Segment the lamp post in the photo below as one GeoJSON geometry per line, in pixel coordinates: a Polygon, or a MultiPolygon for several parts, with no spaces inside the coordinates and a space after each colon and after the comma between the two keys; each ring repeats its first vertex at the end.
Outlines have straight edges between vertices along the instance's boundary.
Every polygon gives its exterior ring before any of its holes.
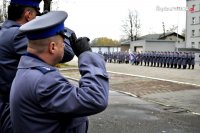
{"type": "Polygon", "coordinates": [[[176,50],[178,53],[178,23],[176,29],[177,27],[177,36],[176,41],[177,45],[176,50]]]}

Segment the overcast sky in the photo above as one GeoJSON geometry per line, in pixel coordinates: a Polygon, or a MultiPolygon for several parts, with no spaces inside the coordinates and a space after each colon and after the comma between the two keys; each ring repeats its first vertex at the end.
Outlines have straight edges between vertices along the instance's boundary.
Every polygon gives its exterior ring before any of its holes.
{"type": "Polygon", "coordinates": [[[153,33],[162,33],[163,31],[162,22],[166,23],[165,24],[165,29],[169,29],[173,25],[179,25],[178,31],[181,33],[182,29],[185,28],[186,18],[186,0],[54,0],[52,5],[53,10],[57,9],[58,10],[64,10],[68,13],[68,17],[65,22],[66,26],[70,28],[76,32],[77,36],[87,36],[91,39],[102,37],[106,37],[118,40],[123,37],[124,34],[121,27],[123,23],[122,21],[126,19],[128,15],[128,10],[138,10],[139,16],[141,23],[141,35],[153,33]]]}

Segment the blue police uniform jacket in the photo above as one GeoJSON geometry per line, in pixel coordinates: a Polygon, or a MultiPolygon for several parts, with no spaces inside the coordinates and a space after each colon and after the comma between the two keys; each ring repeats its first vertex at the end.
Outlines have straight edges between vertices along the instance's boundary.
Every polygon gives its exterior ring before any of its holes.
{"type": "MultiPolygon", "coordinates": [[[[1,130],[0,132],[7,132],[5,133],[11,132],[12,127],[11,126],[10,120],[9,105],[9,98],[11,85],[16,73],[18,64],[21,56],[26,53],[28,41],[27,37],[19,31],[20,25],[14,21],[8,20],[6,20],[0,28],[0,79],[0,124],[1,130]]],[[[65,40],[64,57],[62,61],[62,62],[66,62],[71,60],[74,56],[73,50],[72,50],[68,40],[65,40]]],[[[72,33],[73,31],[69,30],[71,29],[66,28],[66,30],[72,33]]]]}
{"type": "MultiPolygon", "coordinates": [[[[26,53],[28,41],[26,36],[25,35],[25,34],[20,33],[19,29],[21,25],[20,25],[14,21],[8,20],[6,20],[0,29],[0,74],[1,72],[0,79],[0,94],[4,96],[6,99],[4,100],[8,101],[10,92],[11,84],[15,76],[17,69],[18,64],[21,56],[26,53]]],[[[74,54],[71,48],[69,43],[65,39],[65,48],[64,57],[62,62],[66,62],[72,60],[74,56],[74,54]]]]}
{"type": "Polygon", "coordinates": [[[44,62],[34,57],[28,56],[22,56],[21,60],[20,60],[17,73],[12,85],[10,99],[11,120],[13,124],[13,129],[15,133],[76,133],[83,133],[87,132],[88,124],[87,116],[98,113],[104,110],[107,106],[108,102],[109,80],[106,70],[105,66],[105,62],[102,56],[96,53],[88,52],[83,52],[79,57],[79,69],[81,76],[79,83],[79,87],[74,86],[59,73],[54,67],[50,66],[44,62]]]}

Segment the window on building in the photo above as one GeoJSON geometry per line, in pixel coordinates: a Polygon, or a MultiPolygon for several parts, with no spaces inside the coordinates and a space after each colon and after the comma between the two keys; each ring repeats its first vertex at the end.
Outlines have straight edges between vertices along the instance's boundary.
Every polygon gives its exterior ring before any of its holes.
{"type": "MultiPolygon", "coordinates": [[[[199,21],[196,23],[199,23],[200,25],[200,18],[199,16],[199,21]]],[[[199,9],[199,11],[200,11],[200,10],[199,9]]]]}
{"type": "Polygon", "coordinates": [[[195,30],[192,30],[192,37],[196,36],[195,35],[195,30]]]}
{"type": "Polygon", "coordinates": [[[191,48],[195,48],[195,42],[191,42],[191,48]]]}
{"type": "Polygon", "coordinates": [[[192,17],[192,24],[195,24],[195,17],[192,17]]]}
{"type": "Polygon", "coordinates": [[[200,50],[200,43],[199,41],[198,47],[200,50]]]}
{"type": "Polygon", "coordinates": [[[198,11],[200,11],[200,4],[198,4],[198,11]]]}
{"type": "Polygon", "coordinates": [[[199,31],[198,36],[200,36],[200,28],[199,31]]]}
{"type": "Polygon", "coordinates": [[[199,25],[200,23],[200,16],[199,18],[199,25]]]}

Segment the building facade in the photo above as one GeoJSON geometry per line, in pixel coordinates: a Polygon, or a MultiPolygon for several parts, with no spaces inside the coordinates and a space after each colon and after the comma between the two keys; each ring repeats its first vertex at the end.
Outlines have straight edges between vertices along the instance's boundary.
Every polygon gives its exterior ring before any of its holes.
{"type": "Polygon", "coordinates": [[[130,51],[138,52],[142,53],[141,52],[153,51],[162,52],[167,52],[165,51],[169,52],[167,51],[171,52],[175,51],[175,46],[176,42],[175,41],[167,40],[149,40],[145,39],[147,40],[140,40],[131,42],[130,49],[130,51]]]}
{"type": "Polygon", "coordinates": [[[200,0],[187,0],[187,4],[188,10],[186,14],[186,48],[189,48],[200,49],[200,0]]]}
{"type": "Polygon", "coordinates": [[[149,34],[141,37],[136,41],[127,41],[121,42],[121,50],[124,51],[138,52],[145,51],[170,51],[170,52],[174,51],[178,51],[179,48],[185,48],[185,37],[174,32],[170,32],[163,34],[164,33],[158,34],[149,34]]]}

